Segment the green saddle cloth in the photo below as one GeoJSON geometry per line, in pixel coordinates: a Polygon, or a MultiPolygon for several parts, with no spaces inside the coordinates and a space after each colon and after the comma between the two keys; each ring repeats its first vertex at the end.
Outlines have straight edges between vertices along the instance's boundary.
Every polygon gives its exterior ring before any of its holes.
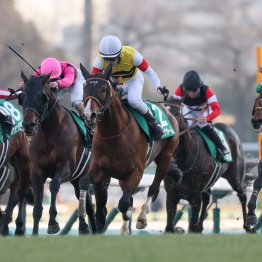
{"type": "Polygon", "coordinates": [[[90,146],[92,143],[89,133],[89,131],[82,119],[81,119],[77,113],[73,111],[68,109],[69,108],[64,107],[71,115],[73,119],[80,131],[83,136],[84,140],[85,138],[86,146],[90,146]]]}
{"type": "MultiPolygon", "coordinates": [[[[214,160],[218,161],[217,156],[217,152],[215,143],[198,127],[194,127],[195,130],[201,135],[204,140],[211,155],[214,160]]],[[[214,128],[215,130],[219,136],[222,142],[227,149],[230,153],[225,156],[224,158],[224,162],[229,162],[227,163],[233,162],[231,151],[224,134],[223,132],[215,127],[214,128]]]]}
{"type": "Polygon", "coordinates": [[[14,126],[13,127],[11,131],[11,132],[6,133],[7,132],[7,130],[4,123],[0,123],[0,142],[4,143],[3,142],[4,138],[3,135],[5,131],[6,134],[6,138],[9,139],[14,135],[22,130],[22,121],[23,117],[22,113],[17,107],[17,106],[9,101],[8,101],[1,99],[0,100],[0,112],[4,115],[10,115],[12,118],[14,126]]]}
{"type": "MultiPolygon", "coordinates": [[[[160,139],[164,139],[175,135],[176,133],[173,128],[167,116],[160,106],[157,105],[153,103],[146,101],[144,101],[147,105],[149,109],[152,113],[155,118],[161,126],[163,129],[164,133],[160,139]]],[[[147,136],[149,138],[151,137],[149,128],[148,124],[143,115],[136,110],[131,107],[127,102],[124,102],[125,105],[130,113],[133,115],[140,127],[144,132],[147,136]]],[[[153,138],[152,136],[153,140],[155,140],[154,136],[153,138]]]]}

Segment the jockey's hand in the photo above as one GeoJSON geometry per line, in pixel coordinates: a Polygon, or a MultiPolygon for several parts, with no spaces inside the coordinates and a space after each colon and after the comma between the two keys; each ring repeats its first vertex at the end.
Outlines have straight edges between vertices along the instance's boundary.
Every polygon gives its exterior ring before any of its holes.
{"type": "Polygon", "coordinates": [[[200,123],[207,123],[207,121],[206,117],[202,116],[201,116],[196,120],[200,123]]]}
{"type": "Polygon", "coordinates": [[[57,82],[50,82],[49,85],[52,89],[54,89],[58,90],[59,87],[57,82]]]}
{"type": "Polygon", "coordinates": [[[157,89],[158,93],[161,93],[164,97],[165,101],[166,99],[167,98],[169,94],[169,90],[164,86],[163,87],[159,86],[157,89]]]}

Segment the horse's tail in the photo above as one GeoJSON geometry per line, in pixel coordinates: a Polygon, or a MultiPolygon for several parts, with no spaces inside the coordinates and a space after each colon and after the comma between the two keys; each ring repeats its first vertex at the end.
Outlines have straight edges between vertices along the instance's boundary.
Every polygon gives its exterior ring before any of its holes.
{"type": "Polygon", "coordinates": [[[31,185],[30,185],[27,190],[26,192],[25,199],[26,197],[26,202],[31,205],[34,205],[34,198],[33,189],[31,185]]]}

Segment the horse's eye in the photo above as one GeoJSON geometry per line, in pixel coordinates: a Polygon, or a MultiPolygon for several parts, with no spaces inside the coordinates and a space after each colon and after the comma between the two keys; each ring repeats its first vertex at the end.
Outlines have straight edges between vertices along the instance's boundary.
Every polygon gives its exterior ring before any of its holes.
{"type": "Polygon", "coordinates": [[[36,94],[35,98],[35,102],[39,105],[45,105],[48,101],[47,96],[45,94],[41,93],[37,94],[36,94]]]}

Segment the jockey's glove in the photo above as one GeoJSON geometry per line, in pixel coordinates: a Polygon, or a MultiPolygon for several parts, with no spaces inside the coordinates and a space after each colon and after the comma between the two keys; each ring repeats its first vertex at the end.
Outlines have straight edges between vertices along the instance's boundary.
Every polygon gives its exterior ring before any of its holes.
{"type": "Polygon", "coordinates": [[[157,89],[158,92],[162,94],[165,98],[168,97],[169,93],[169,91],[164,85],[163,87],[159,86],[157,89]]]}
{"type": "Polygon", "coordinates": [[[259,83],[256,87],[256,92],[260,94],[261,94],[262,84],[262,83],[259,83]]]}

